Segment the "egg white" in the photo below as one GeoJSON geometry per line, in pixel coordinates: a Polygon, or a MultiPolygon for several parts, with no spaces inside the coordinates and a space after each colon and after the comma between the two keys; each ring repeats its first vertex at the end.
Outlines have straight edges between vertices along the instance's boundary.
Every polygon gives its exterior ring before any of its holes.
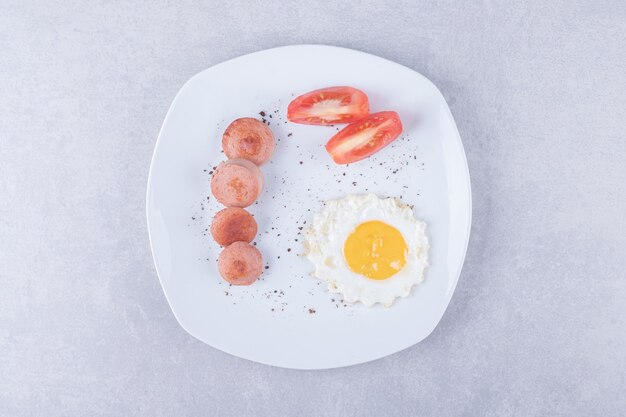
{"type": "Polygon", "coordinates": [[[359,301],[369,307],[379,302],[387,307],[392,305],[396,298],[409,296],[413,286],[424,281],[424,272],[428,264],[429,243],[425,231],[426,224],[414,217],[411,208],[394,198],[378,198],[374,193],[358,195],[348,195],[342,199],[327,201],[323,210],[315,215],[311,224],[304,234],[304,254],[314,266],[314,276],[326,282],[329,292],[342,294],[344,301],[352,303],[359,301]],[[391,277],[383,280],[371,279],[352,271],[346,263],[343,252],[345,240],[360,223],[377,219],[396,228],[403,236],[407,245],[408,253],[404,267],[391,277]]]}

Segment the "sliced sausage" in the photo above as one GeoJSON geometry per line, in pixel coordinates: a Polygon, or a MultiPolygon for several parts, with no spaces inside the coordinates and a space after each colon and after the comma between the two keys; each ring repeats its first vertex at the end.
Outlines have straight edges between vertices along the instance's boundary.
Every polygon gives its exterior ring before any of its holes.
{"type": "Polygon", "coordinates": [[[262,173],[258,167],[253,163],[244,159],[232,159],[219,164],[211,179],[211,189],[213,194],[220,203],[229,207],[246,207],[252,204],[258,197],[262,191],[264,182],[262,173]]]}
{"type": "Polygon", "coordinates": [[[261,274],[263,261],[260,251],[248,243],[244,242],[235,242],[223,249],[218,258],[218,269],[221,276],[229,283],[235,285],[250,285],[257,280],[261,274]]]}
{"type": "Polygon", "coordinates": [[[232,122],[226,129],[223,135],[222,142],[222,146],[225,153],[228,158],[244,158],[258,165],[262,165],[270,159],[275,147],[275,142],[271,129],[259,120],[252,118],[240,118],[232,122]]]}
{"type": "Polygon", "coordinates": [[[228,207],[218,212],[213,219],[210,229],[211,234],[214,240],[221,246],[227,246],[234,242],[238,241],[251,242],[257,234],[258,227],[256,222],[252,215],[242,208],[234,207],[228,207]]]}

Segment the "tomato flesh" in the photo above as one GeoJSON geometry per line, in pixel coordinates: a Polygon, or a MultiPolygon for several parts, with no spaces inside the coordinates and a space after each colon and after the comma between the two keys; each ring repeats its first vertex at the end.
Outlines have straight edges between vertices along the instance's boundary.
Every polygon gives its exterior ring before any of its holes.
{"type": "Polygon", "coordinates": [[[372,155],[391,143],[401,134],[403,128],[399,117],[397,113],[393,111],[384,111],[382,112],[374,113],[359,121],[350,124],[333,136],[326,145],[326,149],[331,156],[334,162],[338,164],[344,164],[356,162],[372,155]]]}
{"type": "Polygon", "coordinates": [[[288,105],[288,120],[293,122],[302,124],[323,125],[338,123],[351,123],[367,116],[369,109],[369,104],[367,95],[362,91],[352,87],[339,86],[341,87],[330,87],[312,91],[297,97],[288,105]]]}

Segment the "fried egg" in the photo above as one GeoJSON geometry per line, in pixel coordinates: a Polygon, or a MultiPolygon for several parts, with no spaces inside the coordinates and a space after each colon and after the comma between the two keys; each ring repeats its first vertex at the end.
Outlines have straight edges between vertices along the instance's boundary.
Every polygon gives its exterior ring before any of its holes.
{"type": "Polygon", "coordinates": [[[327,201],[323,210],[315,215],[311,225],[305,232],[304,253],[314,267],[313,275],[326,283],[329,291],[341,294],[346,302],[361,302],[368,307],[380,302],[385,306],[391,306],[397,297],[408,297],[413,286],[423,281],[425,269],[428,265],[428,256],[429,244],[425,231],[426,224],[413,216],[412,209],[398,199],[392,198],[381,199],[372,193],[360,195],[348,195],[342,199],[327,201]]]}

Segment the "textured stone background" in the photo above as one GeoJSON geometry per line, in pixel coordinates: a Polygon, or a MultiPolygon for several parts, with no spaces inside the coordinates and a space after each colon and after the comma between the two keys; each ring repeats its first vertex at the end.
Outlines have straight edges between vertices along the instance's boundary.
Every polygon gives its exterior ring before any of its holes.
{"type": "Polygon", "coordinates": [[[0,416],[114,415],[301,416],[461,415],[470,416],[592,415],[626,415],[626,5],[623,1],[423,2],[312,2],[298,7],[275,0],[225,3],[196,1],[64,2],[1,0],[0,5],[0,416]],[[277,369],[232,357],[198,342],[180,328],[167,306],[153,267],[146,231],[144,200],[150,158],[162,120],[177,90],[191,75],[231,57],[271,47],[299,43],[325,43],[359,49],[391,59],[423,73],[439,86],[450,105],[465,144],[473,182],[474,223],[467,261],[451,305],[436,331],[423,343],[374,363],[337,370],[306,372],[277,369]]]}

